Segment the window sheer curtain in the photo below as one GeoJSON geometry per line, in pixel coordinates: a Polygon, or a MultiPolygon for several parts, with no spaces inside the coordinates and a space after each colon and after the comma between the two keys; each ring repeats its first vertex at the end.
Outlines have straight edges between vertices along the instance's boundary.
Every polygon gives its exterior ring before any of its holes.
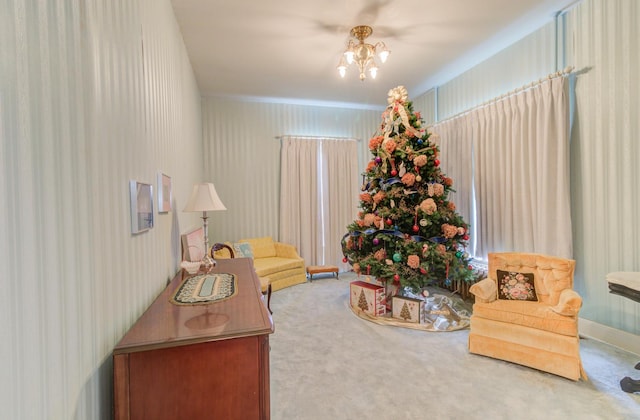
{"type": "Polygon", "coordinates": [[[433,130],[441,139],[437,141],[440,151],[441,168],[445,175],[454,181],[453,187],[455,191],[450,194],[450,201],[456,205],[456,210],[470,226],[470,239],[467,251],[472,255],[476,255],[475,210],[473,196],[473,148],[471,119],[467,118],[463,119],[458,118],[449,120],[435,126],[433,130]]]}
{"type": "MultiPolygon", "coordinates": [[[[568,81],[566,77],[556,77],[542,82],[521,92],[478,108],[447,122],[433,126],[435,132],[441,131],[442,161],[453,168],[467,166],[472,168],[472,182],[469,187],[457,183],[459,193],[469,196],[474,214],[468,222],[472,222],[473,247],[472,255],[485,259],[488,253],[504,251],[534,252],[570,258],[572,254],[569,171],[569,112],[568,81]],[[471,150],[471,159],[462,151],[454,143],[471,150]],[[473,144],[463,146],[469,139],[473,144]]],[[[469,179],[460,171],[461,180],[466,183],[469,179]]],[[[451,172],[451,177],[456,181],[455,174],[451,172]]]]}
{"type": "Polygon", "coordinates": [[[355,220],[358,203],[358,171],[357,144],[356,140],[300,137],[287,136],[282,138],[281,157],[280,237],[281,241],[295,245],[307,265],[337,265],[342,272],[348,268],[342,261],[340,240],[346,231],[346,226],[355,220]]]}

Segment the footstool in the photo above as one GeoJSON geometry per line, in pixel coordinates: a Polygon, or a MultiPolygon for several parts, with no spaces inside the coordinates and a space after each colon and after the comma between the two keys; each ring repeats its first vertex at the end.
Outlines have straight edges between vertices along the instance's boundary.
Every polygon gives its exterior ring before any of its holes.
{"type": "MultiPolygon", "coordinates": [[[[640,272],[613,272],[606,275],[610,293],[619,295],[640,303],[640,272]]],[[[629,393],[640,392],[640,379],[636,380],[629,377],[625,377],[620,381],[621,389],[624,391],[629,393]]],[[[640,362],[635,365],[635,369],[640,369],[640,362]]]]}
{"type": "Polygon", "coordinates": [[[335,275],[337,279],[339,275],[339,270],[337,266],[308,266],[306,267],[307,275],[310,281],[312,280],[313,275],[317,274],[326,273],[331,273],[335,275]]]}

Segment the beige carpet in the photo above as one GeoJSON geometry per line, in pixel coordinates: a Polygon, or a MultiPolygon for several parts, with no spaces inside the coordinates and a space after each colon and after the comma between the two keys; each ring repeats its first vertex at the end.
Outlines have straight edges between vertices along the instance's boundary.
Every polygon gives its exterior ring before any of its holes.
{"type": "Polygon", "coordinates": [[[640,419],[640,395],[624,393],[619,386],[619,380],[625,376],[640,378],[640,372],[632,367],[640,360],[638,356],[590,339],[581,339],[581,357],[590,382],[576,382],[521,366],[467,353],[468,330],[449,332],[430,332],[378,325],[357,317],[348,306],[349,282],[354,279],[353,274],[341,274],[339,279],[317,276],[313,281],[281,290],[273,294],[271,302],[276,331],[271,337],[271,412],[273,420],[337,419],[545,419],[640,419]]]}

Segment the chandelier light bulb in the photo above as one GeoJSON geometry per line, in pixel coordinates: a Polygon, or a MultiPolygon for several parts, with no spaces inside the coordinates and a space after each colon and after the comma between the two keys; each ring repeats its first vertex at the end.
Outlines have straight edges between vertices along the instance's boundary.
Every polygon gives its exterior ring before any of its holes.
{"type": "Polygon", "coordinates": [[[340,61],[338,67],[337,65],[337,69],[342,79],[343,78],[344,78],[346,74],[346,71],[347,65],[345,62],[345,57],[343,56],[340,61]]]}
{"type": "Polygon", "coordinates": [[[348,44],[347,49],[344,53],[344,57],[346,57],[347,62],[349,65],[353,63],[355,54],[354,50],[356,46],[351,39],[348,44]]]}
{"type": "Polygon", "coordinates": [[[370,74],[373,80],[374,79],[375,79],[377,74],[378,68],[375,63],[372,63],[371,67],[369,69],[370,74]]]}
{"type": "Polygon", "coordinates": [[[349,41],[337,67],[339,73],[341,77],[345,77],[347,67],[351,64],[355,62],[359,71],[359,77],[361,81],[365,81],[367,70],[371,78],[375,79],[379,68],[375,61],[375,56],[378,55],[381,63],[385,63],[390,53],[384,42],[379,42],[374,45],[363,42],[373,32],[371,27],[364,25],[360,25],[351,29],[350,33],[352,37],[358,39],[357,44],[352,40],[349,41]]]}
{"type": "Polygon", "coordinates": [[[385,63],[390,53],[383,41],[376,44],[376,50],[379,51],[378,54],[379,57],[381,62],[385,63]]]}

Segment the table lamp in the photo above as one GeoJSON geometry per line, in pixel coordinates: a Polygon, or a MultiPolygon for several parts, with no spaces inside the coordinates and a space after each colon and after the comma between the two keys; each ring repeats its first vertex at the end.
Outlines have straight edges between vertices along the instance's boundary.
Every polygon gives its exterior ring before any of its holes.
{"type": "Polygon", "coordinates": [[[202,212],[204,235],[204,256],[201,262],[207,272],[216,263],[208,252],[209,247],[208,230],[207,211],[211,211],[226,210],[226,208],[218,196],[213,183],[198,183],[193,186],[192,193],[183,211],[188,212],[202,212]]]}

